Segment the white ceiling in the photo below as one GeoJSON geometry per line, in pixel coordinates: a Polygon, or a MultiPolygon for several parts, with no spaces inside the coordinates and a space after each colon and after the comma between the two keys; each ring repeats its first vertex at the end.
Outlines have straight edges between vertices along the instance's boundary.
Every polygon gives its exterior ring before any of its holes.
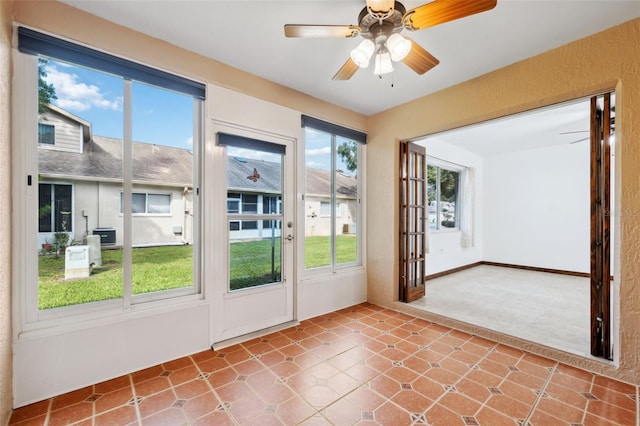
{"type": "Polygon", "coordinates": [[[455,129],[428,136],[416,142],[428,148],[430,142],[443,143],[472,152],[482,157],[497,155],[512,152],[551,147],[572,145],[577,149],[589,149],[590,109],[590,100],[586,98],[534,110],[455,129]]]}
{"type": "MultiPolygon", "coordinates": [[[[366,115],[373,114],[467,80],[640,16],[640,0],[500,0],[493,10],[409,34],[417,42],[440,60],[440,64],[422,76],[417,75],[403,64],[395,64],[395,71],[379,79],[371,69],[361,70],[349,81],[331,81],[332,77],[349,56],[349,52],[359,43],[360,39],[288,39],[284,37],[283,24],[357,24],[357,18],[365,0],[230,1],[212,0],[136,0],[116,1],[94,0],[61,0],[68,4],[104,18],[297,90],[366,115]]],[[[407,10],[422,5],[424,1],[403,1],[407,10]]]]}

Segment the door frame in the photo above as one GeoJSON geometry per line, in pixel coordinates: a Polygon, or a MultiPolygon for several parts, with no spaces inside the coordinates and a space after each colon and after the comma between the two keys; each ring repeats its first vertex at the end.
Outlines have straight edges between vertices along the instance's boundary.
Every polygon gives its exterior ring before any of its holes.
{"type": "Polygon", "coordinates": [[[399,223],[399,264],[399,300],[406,303],[425,297],[426,288],[427,222],[427,171],[426,148],[410,141],[400,141],[400,150],[399,223]]]}
{"type": "Polygon", "coordinates": [[[296,261],[297,238],[288,242],[282,237],[282,282],[233,291],[228,291],[229,273],[229,238],[227,208],[227,148],[216,143],[219,132],[286,146],[287,151],[283,158],[283,188],[282,195],[283,217],[282,232],[296,236],[296,138],[248,127],[241,124],[212,119],[206,151],[206,161],[214,167],[205,168],[205,180],[209,195],[203,194],[204,202],[207,206],[207,211],[216,212],[210,220],[210,228],[205,230],[205,268],[209,268],[209,276],[213,278],[207,287],[211,308],[211,343],[218,345],[271,328],[288,325],[295,322],[297,315],[296,280],[296,261]],[[249,311],[258,315],[265,312],[256,312],[247,308],[241,309],[241,301],[260,300],[264,302],[270,298],[275,298],[275,292],[285,296],[285,306],[271,319],[250,319],[244,324],[237,323],[239,317],[249,311]],[[290,220],[294,226],[289,230],[285,226],[290,220]],[[241,314],[230,320],[233,311],[241,314]]]}

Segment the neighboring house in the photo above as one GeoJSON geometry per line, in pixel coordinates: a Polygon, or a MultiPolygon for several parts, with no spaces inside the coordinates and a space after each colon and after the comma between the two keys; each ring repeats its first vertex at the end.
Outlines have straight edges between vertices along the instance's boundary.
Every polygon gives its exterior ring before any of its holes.
{"type": "MultiPolygon", "coordinates": [[[[306,168],[306,182],[305,205],[306,225],[305,236],[313,236],[330,235],[331,225],[331,204],[328,196],[331,192],[331,175],[329,171],[318,169],[306,168]]],[[[358,204],[357,195],[357,182],[356,177],[338,172],[335,176],[335,188],[336,234],[355,234],[358,204]]]]}
{"type": "MultiPolygon", "coordinates": [[[[122,204],[122,140],[92,135],[90,123],[56,106],[50,106],[48,111],[40,115],[38,148],[39,178],[39,245],[54,241],[54,232],[69,232],[72,241],[81,241],[88,235],[98,232],[114,236],[114,246],[122,245],[123,227],[122,204]]],[[[133,246],[188,244],[192,242],[193,201],[193,156],[190,150],[153,144],[133,142],[133,246]]],[[[228,188],[227,209],[230,214],[281,214],[281,166],[277,163],[230,156],[228,163],[228,188]]],[[[308,217],[306,235],[330,235],[330,172],[307,167],[305,213],[308,217]]],[[[338,173],[335,178],[336,192],[336,228],[339,233],[355,233],[355,222],[357,207],[356,177],[338,173]]],[[[281,224],[275,221],[233,220],[229,222],[231,239],[257,239],[280,235],[281,224]]]]}
{"type": "MultiPolygon", "coordinates": [[[[49,110],[40,116],[38,148],[40,209],[39,243],[51,242],[56,231],[68,231],[72,240],[82,241],[85,236],[93,233],[96,228],[108,228],[111,235],[115,234],[114,245],[122,245],[123,227],[122,204],[122,140],[91,135],[91,124],[55,106],[50,106],[49,110]]],[[[137,246],[190,243],[192,239],[192,169],[193,155],[189,150],[143,143],[133,143],[133,234],[133,244],[137,246]]]]}

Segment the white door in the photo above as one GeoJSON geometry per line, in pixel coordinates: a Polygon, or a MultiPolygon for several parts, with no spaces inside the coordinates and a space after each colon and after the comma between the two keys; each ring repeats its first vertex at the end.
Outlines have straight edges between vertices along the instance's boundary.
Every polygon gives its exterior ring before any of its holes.
{"type": "Polygon", "coordinates": [[[294,217],[294,163],[295,157],[293,140],[239,128],[234,128],[218,125],[216,129],[216,165],[226,165],[225,176],[217,173],[225,182],[226,204],[216,203],[223,211],[224,220],[223,242],[217,245],[224,260],[223,268],[227,274],[217,274],[215,282],[214,319],[214,342],[216,343],[292,321],[294,317],[294,217]]]}

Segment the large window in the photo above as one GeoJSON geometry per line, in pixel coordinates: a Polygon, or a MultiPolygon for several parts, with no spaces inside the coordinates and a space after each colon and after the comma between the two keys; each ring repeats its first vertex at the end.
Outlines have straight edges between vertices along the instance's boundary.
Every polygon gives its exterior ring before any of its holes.
{"type": "Polygon", "coordinates": [[[305,231],[304,258],[305,269],[332,268],[361,264],[359,221],[361,210],[360,178],[359,167],[366,135],[309,117],[303,116],[303,123],[305,130],[305,152],[304,227],[305,231]]]}
{"type": "Polygon", "coordinates": [[[428,207],[429,229],[435,230],[459,228],[460,196],[459,197],[460,177],[461,172],[434,165],[428,165],[427,170],[427,181],[428,207]]]}
{"type": "MultiPolygon", "coordinates": [[[[199,144],[201,137],[201,105],[204,98],[204,85],[23,28],[19,28],[19,51],[37,56],[31,71],[37,75],[38,113],[31,117],[33,125],[38,127],[38,145],[31,139],[39,183],[37,224],[30,223],[26,232],[37,235],[37,269],[37,281],[29,284],[25,301],[37,300],[37,306],[28,305],[37,319],[97,309],[126,308],[131,305],[200,293],[199,276],[199,144]],[[93,267],[71,273],[63,253],[70,245],[87,246],[88,261],[93,267]],[[39,144],[53,145],[55,128],[60,129],[55,145],[39,150],[39,144]],[[85,309],[65,310],[70,305],[85,305],[85,309]],[[65,184],[49,183],[61,179],[65,184]]],[[[36,209],[33,202],[28,209],[36,209]]]]}

